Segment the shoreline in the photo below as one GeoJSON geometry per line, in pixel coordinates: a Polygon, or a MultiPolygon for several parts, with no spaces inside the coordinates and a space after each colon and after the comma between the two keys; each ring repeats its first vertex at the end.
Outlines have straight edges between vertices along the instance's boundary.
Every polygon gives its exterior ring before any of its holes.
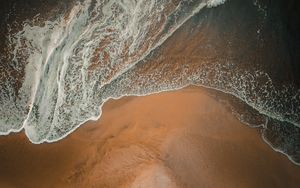
{"type": "MultiPolygon", "coordinates": [[[[112,100],[121,100],[125,98],[132,97],[144,97],[163,93],[174,92],[182,90],[193,89],[208,90],[210,94],[211,93],[216,93],[213,95],[220,95],[224,95],[223,99],[230,97],[230,98],[234,98],[247,105],[247,107],[253,109],[259,113],[261,113],[256,109],[245,101],[244,101],[230,92],[226,92],[215,88],[197,84],[188,84],[190,85],[185,85],[181,87],[170,89],[163,90],[155,92],[145,94],[127,95],[123,95],[119,97],[110,97],[104,100],[102,104],[99,107],[99,109],[100,115],[96,117],[92,117],[79,124],[75,128],[71,130],[66,134],[60,138],[55,140],[49,140],[45,139],[39,142],[35,142],[30,139],[26,130],[23,125],[21,129],[19,130],[13,130],[9,132],[6,134],[0,134],[0,136],[8,136],[14,134],[25,134],[27,139],[33,144],[49,144],[59,142],[64,139],[65,139],[71,134],[76,131],[81,127],[87,124],[95,122],[100,121],[103,111],[103,107],[104,105],[112,100]]],[[[278,149],[273,147],[271,143],[261,134],[261,138],[265,144],[266,144],[275,152],[277,152],[283,155],[289,159],[294,165],[296,165],[300,166],[300,163],[298,163],[292,159],[292,157],[288,154],[278,149]]],[[[260,129],[262,127],[252,127],[245,122],[243,122],[236,117],[243,125],[252,128],[260,129]]],[[[264,115],[267,119],[269,118],[273,118],[265,114],[261,114],[264,115]]],[[[234,109],[234,105],[229,104],[230,107],[231,105],[234,109]]],[[[268,123],[268,121],[265,122],[268,123]]],[[[294,123],[293,126],[295,126],[294,123]]]]}
{"type": "Polygon", "coordinates": [[[109,100],[103,107],[102,117],[96,121],[90,121],[61,141],[53,143],[37,144],[30,143],[24,132],[3,137],[0,137],[0,154],[1,164],[0,185],[7,184],[12,186],[33,187],[38,185],[72,187],[77,186],[128,187],[168,185],[166,187],[193,187],[201,185],[209,185],[215,187],[220,187],[220,183],[224,182],[224,187],[240,186],[263,187],[275,185],[271,187],[281,187],[283,182],[289,182],[290,187],[295,187],[300,180],[300,169],[284,156],[276,152],[263,141],[258,129],[246,126],[237,120],[222,101],[216,100],[206,88],[190,87],[179,90],[149,95],[142,97],[126,97],[116,100],[109,100]],[[275,177],[279,179],[272,183],[275,177]]]}

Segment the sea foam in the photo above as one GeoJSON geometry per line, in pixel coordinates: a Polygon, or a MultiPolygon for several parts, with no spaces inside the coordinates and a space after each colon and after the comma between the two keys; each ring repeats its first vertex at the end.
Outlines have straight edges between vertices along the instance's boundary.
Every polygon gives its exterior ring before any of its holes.
{"type": "Polygon", "coordinates": [[[194,0],[174,2],[167,0],[155,1],[157,0],[123,1],[114,0],[106,1],[95,0],[97,1],[86,0],[75,4],[72,8],[52,21],[46,21],[40,25],[35,25],[29,20],[24,23],[21,30],[8,36],[10,54],[8,58],[11,62],[11,66],[16,70],[25,69],[25,76],[21,86],[16,92],[14,80],[6,79],[0,85],[0,108],[0,134],[6,134],[24,129],[27,136],[32,143],[52,142],[62,139],[88,120],[95,120],[100,117],[102,104],[110,98],[118,98],[129,95],[138,96],[181,88],[190,85],[198,85],[216,89],[233,95],[245,102],[261,113],[276,120],[289,123],[299,127],[300,123],[300,91],[290,86],[278,88],[266,72],[259,70],[252,71],[233,67],[231,61],[219,62],[208,61],[204,59],[199,63],[186,63],[181,59],[158,59],[154,61],[148,61],[155,51],[180,28],[188,20],[205,7],[214,7],[225,2],[224,0],[212,0],[206,1],[194,0]]]}
{"type": "Polygon", "coordinates": [[[220,6],[218,5],[224,4],[226,0],[208,0],[207,2],[207,6],[210,8],[220,6]]]}

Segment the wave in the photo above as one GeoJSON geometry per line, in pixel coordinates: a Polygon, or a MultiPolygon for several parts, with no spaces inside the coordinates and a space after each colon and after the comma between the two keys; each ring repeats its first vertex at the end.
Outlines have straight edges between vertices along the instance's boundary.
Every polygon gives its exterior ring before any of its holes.
{"type": "Polygon", "coordinates": [[[95,120],[100,117],[102,104],[110,98],[118,98],[128,95],[146,95],[158,92],[177,89],[190,85],[198,85],[216,89],[235,96],[266,116],[280,122],[286,122],[296,127],[300,127],[300,91],[291,85],[278,87],[264,70],[253,70],[240,67],[228,58],[221,62],[210,59],[195,57],[160,56],[159,52],[165,42],[191,18],[205,8],[212,8],[224,3],[224,0],[212,0],[206,1],[194,0],[184,1],[154,0],[126,1],[106,0],[88,0],[76,3],[71,9],[59,15],[54,20],[36,24],[36,20],[27,20],[19,31],[8,35],[8,54],[0,60],[7,61],[11,70],[25,73],[18,78],[8,77],[3,73],[0,86],[0,134],[4,135],[24,129],[27,136],[32,143],[53,142],[62,139],[88,120],[95,120]],[[21,79],[21,84],[15,84],[21,79]]]}

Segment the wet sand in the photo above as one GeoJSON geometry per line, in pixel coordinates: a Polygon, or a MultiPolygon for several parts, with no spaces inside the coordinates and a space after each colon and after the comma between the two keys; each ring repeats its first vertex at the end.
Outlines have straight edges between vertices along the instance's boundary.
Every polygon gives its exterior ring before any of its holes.
{"type": "Polygon", "coordinates": [[[250,128],[240,123],[223,104],[214,99],[205,88],[189,88],[141,97],[124,97],[118,100],[110,100],[104,105],[102,117],[99,121],[87,123],[65,139],[56,143],[36,145],[30,143],[23,133],[16,134],[0,138],[0,187],[140,187],[215,187],[229,188],[240,187],[258,188],[277,187],[297,187],[300,183],[300,166],[296,166],[283,155],[274,151],[266,144],[262,140],[258,129],[250,128]]]}

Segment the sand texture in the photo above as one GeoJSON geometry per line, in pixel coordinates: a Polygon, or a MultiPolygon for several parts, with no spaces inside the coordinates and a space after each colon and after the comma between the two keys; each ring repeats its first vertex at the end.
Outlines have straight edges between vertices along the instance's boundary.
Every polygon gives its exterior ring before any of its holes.
{"type": "Polygon", "coordinates": [[[167,92],[140,97],[126,97],[116,100],[110,100],[104,105],[101,120],[94,122],[89,122],[64,139],[56,143],[35,145],[30,143],[23,133],[0,137],[0,187],[40,187],[119,187],[146,188],[153,187],[158,188],[179,187],[226,188],[243,187],[256,188],[297,187],[300,183],[300,167],[293,164],[283,155],[274,151],[262,140],[258,129],[250,128],[240,123],[224,105],[213,98],[205,88],[186,88],[177,91],[167,92]]]}

